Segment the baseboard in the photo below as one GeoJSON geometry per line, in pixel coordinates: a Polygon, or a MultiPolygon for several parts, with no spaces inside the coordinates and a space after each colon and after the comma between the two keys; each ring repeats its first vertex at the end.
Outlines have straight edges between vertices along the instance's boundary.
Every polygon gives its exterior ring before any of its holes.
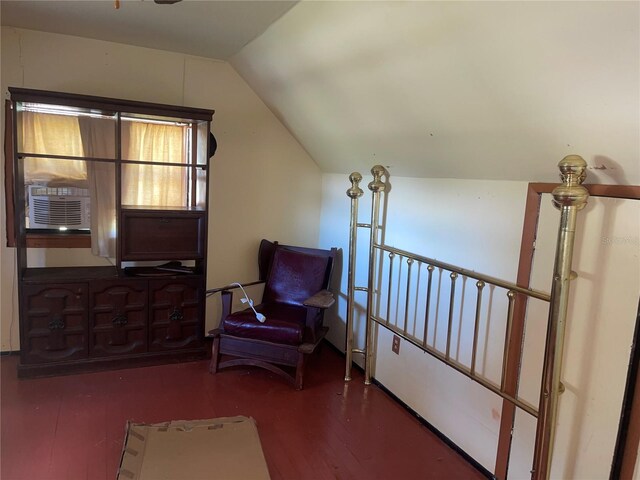
{"type": "MultiPolygon", "coordinates": [[[[472,466],[488,479],[495,480],[496,476],[488,470],[467,453],[454,442],[409,406],[390,390],[373,377],[372,383],[378,387],[397,403],[409,412],[413,416],[424,426],[437,436],[443,442],[462,457],[472,466]]],[[[345,352],[340,349],[326,339],[325,343],[342,356],[345,356],[345,352]]],[[[363,373],[363,368],[357,364],[353,363],[352,367],[363,373]]]]}

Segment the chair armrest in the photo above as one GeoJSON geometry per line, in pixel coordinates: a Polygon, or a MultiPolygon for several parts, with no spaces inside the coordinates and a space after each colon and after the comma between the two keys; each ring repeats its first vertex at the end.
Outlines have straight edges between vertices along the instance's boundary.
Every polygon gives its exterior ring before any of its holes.
{"type": "Polygon", "coordinates": [[[333,295],[330,291],[326,290],[321,290],[311,297],[305,300],[303,303],[305,306],[318,308],[325,309],[331,307],[335,302],[333,295]]]}

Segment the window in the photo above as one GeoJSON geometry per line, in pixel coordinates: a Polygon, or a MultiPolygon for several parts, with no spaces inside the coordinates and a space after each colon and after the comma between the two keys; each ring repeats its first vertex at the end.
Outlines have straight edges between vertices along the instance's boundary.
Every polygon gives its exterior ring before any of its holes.
{"type": "MultiPolygon", "coordinates": [[[[5,136],[5,149],[15,137],[16,185],[21,196],[15,211],[29,246],[88,246],[88,238],[94,255],[114,257],[119,208],[195,209],[204,206],[206,195],[206,149],[209,131],[205,113],[201,120],[187,115],[171,116],[174,107],[11,88],[15,124],[14,138],[5,136]],[[51,239],[48,245],[41,245],[43,239],[51,239]]],[[[11,203],[7,202],[9,220],[11,203]]]]}

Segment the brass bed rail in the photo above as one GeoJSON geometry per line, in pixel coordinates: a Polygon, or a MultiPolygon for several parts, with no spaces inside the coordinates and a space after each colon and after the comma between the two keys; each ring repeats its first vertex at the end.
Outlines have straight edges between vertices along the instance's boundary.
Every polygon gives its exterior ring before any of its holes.
{"type": "Polygon", "coordinates": [[[517,294],[549,302],[551,296],[544,292],[523,288],[505,281],[457,267],[440,261],[388,246],[374,245],[374,250],[388,253],[389,263],[389,275],[386,283],[387,301],[386,315],[382,318],[379,311],[372,313],[371,320],[383,326],[473,380],[535,417],[538,416],[537,408],[509,393],[505,387],[505,377],[511,338],[510,332],[513,321],[514,306],[517,294]],[[483,298],[486,286],[498,287],[505,290],[508,303],[505,339],[502,361],[502,372],[500,384],[495,383],[476,372],[476,363],[483,298]],[[456,285],[468,278],[475,279],[476,293],[470,366],[468,367],[451,356],[453,321],[456,304],[456,285]],[[429,320],[432,316],[432,306],[433,274],[436,268],[449,273],[450,283],[450,293],[447,307],[447,321],[446,348],[442,351],[428,343],[429,320]],[[426,298],[424,313],[424,325],[418,337],[408,334],[409,316],[409,305],[416,298],[412,293],[412,269],[425,265],[428,273],[427,287],[424,291],[426,298]],[[397,325],[397,321],[391,322],[391,301],[393,277],[393,265],[395,261],[406,263],[407,269],[404,278],[407,287],[403,291],[404,315],[402,315],[402,329],[397,325]]]}
{"type": "MultiPolygon", "coordinates": [[[[370,223],[358,223],[358,202],[364,191],[358,186],[363,177],[356,171],[350,175],[351,188],[346,191],[351,203],[348,277],[346,355],[345,381],[350,380],[353,354],[364,354],[365,385],[371,383],[375,352],[376,326],[384,327],[537,419],[535,446],[531,474],[533,480],[549,479],[559,395],[563,389],[561,382],[562,356],[570,280],[574,278],[571,269],[577,212],[586,205],[589,192],[581,185],[585,178],[586,163],[581,157],[572,155],[564,158],[558,165],[562,182],[552,193],[554,205],[561,211],[551,293],[521,287],[517,284],[384,244],[384,229],[387,195],[390,190],[389,172],[379,164],[371,169],[373,180],[367,185],[372,194],[370,223]],[[539,402],[536,407],[518,396],[519,377],[516,381],[515,391],[507,385],[506,376],[511,346],[515,306],[519,300],[526,306],[529,298],[549,303],[546,343],[539,402]],[[501,376],[499,384],[479,372],[477,366],[478,342],[483,303],[489,290],[493,296],[497,290],[506,294],[505,338],[501,362],[501,376]],[[453,322],[456,309],[462,318],[464,295],[456,295],[456,285],[462,283],[464,291],[468,279],[475,280],[475,306],[473,310],[471,358],[467,365],[452,354],[453,322]],[[358,228],[369,229],[368,275],[366,287],[355,285],[358,228]],[[367,293],[364,348],[354,347],[354,294],[357,290],[367,293]],[[434,322],[441,322],[439,314],[432,315],[433,304],[437,302],[436,312],[440,306],[440,290],[443,284],[449,293],[448,302],[444,301],[446,332],[445,348],[438,348],[435,330],[429,342],[430,317],[434,317],[434,322]],[[433,294],[434,274],[438,272],[438,286],[435,298],[433,294]],[[418,288],[421,279],[427,282],[426,288],[418,288]],[[424,304],[418,319],[418,307],[424,304]],[[419,274],[426,269],[426,279],[419,274]],[[446,286],[445,272],[450,278],[446,286]],[[384,201],[381,215],[381,197],[384,201]]],[[[522,355],[523,342],[519,347],[522,355]]],[[[458,338],[461,334],[459,325],[458,338]]]]}

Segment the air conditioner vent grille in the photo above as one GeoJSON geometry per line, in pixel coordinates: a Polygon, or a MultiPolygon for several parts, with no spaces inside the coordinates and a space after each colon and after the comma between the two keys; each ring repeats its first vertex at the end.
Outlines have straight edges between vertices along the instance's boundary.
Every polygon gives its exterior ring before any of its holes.
{"type": "Polygon", "coordinates": [[[40,185],[34,185],[29,188],[29,228],[62,229],[66,228],[77,229],[90,229],[90,200],[87,189],[71,187],[51,187],[40,185]]]}
{"type": "Polygon", "coordinates": [[[34,199],[33,210],[34,208],[34,218],[37,223],[42,224],[64,226],[77,226],[82,224],[82,212],[80,200],[70,200],[63,198],[59,200],[53,199],[41,200],[43,199],[34,199]]]}

